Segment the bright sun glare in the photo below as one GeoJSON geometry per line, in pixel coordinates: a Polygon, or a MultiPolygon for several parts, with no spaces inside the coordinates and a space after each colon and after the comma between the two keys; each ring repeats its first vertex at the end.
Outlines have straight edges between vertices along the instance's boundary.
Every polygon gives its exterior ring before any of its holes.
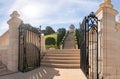
{"type": "Polygon", "coordinates": [[[32,18],[37,18],[35,17],[39,16],[42,11],[41,7],[40,9],[39,6],[35,5],[26,5],[22,10],[22,12],[25,17],[32,18]]]}

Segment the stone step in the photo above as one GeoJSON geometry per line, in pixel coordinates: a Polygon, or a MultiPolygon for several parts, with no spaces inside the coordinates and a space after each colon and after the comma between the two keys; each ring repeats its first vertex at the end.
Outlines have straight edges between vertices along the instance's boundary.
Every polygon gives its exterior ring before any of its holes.
{"type": "Polygon", "coordinates": [[[0,67],[1,70],[3,68],[6,67],[5,65],[1,64],[0,67]]]}
{"type": "Polygon", "coordinates": [[[77,53],[69,53],[71,54],[65,53],[48,53],[45,55],[61,55],[59,56],[64,55],[66,56],[67,55],[78,55],[79,56],[81,54],[77,53]]]}
{"type": "Polygon", "coordinates": [[[51,63],[53,64],[49,63],[45,63],[43,62],[42,61],[41,66],[51,67],[58,68],[80,68],[80,64],[57,64],[51,63]]]}
{"type": "Polygon", "coordinates": [[[0,65],[2,65],[2,62],[0,60],[0,65]]]}
{"type": "Polygon", "coordinates": [[[8,70],[6,65],[4,65],[1,61],[0,64],[0,76],[2,76],[14,73],[14,72],[8,70]]]}
{"type": "Polygon", "coordinates": [[[49,60],[44,59],[40,62],[50,63],[59,64],[80,64],[80,60],[49,60]]]}
{"type": "Polygon", "coordinates": [[[2,73],[8,69],[5,67],[4,67],[0,69],[0,73],[2,73]]]}
{"type": "Polygon", "coordinates": [[[71,52],[67,51],[63,52],[54,51],[56,52],[48,52],[45,54],[50,54],[48,53],[52,54],[50,53],[55,54],[79,54],[81,53],[77,51],[73,52],[75,51],[71,52]]]}
{"type": "Polygon", "coordinates": [[[52,67],[61,68],[80,68],[80,50],[78,49],[68,49],[60,50],[56,49],[58,50],[54,49],[56,50],[47,50],[45,55],[41,61],[41,65],[44,66],[52,67]]]}
{"type": "Polygon", "coordinates": [[[57,60],[80,60],[80,57],[51,57],[45,56],[44,59],[49,60],[51,59],[54,60],[52,59],[57,60]]]}
{"type": "Polygon", "coordinates": [[[60,49],[56,49],[52,50],[46,50],[47,53],[80,53],[80,49],[66,49],[58,50],[60,49]]]}
{"type": "Polygon", "coordinates": [[[3,70],[5,71],[0,72],[0,76],[3,76],[15,73],[16,72],[12,72],[8,70],[3,70]]]}
{"type": "Polygon", "coordinates": [[[80,52],[59,52],[55,51],[57,52],[48,52],[45,54],[80,54],[80,52]]]}
{"type": "Polygon", "coordinates": [[[3,64],[1,64],[0,67],[0,73],[1,73],[7,70],[7,67],[3,64]]]}
{"type": "Polygon", "coordinates": [[[46,56],[51,57],[80,57],[80,55],[78,54],[73,54],[75,55],[71,54],[46,54],[46,56]]]}
{"type": "Polygon", "coordinates": [[[62,48],[67,49],[75,49],[74,34],[75,33],[69,33],[64,42],[64,47],[62,48]]]}
{"type": "Polygon", "coordinates": [[[52,52],[48,53],[50,52],[46,53],[47,54],[80,54],[80,51],[79,53],[75,52],[59,52],[55,51],[57,52],[52,52]]]}

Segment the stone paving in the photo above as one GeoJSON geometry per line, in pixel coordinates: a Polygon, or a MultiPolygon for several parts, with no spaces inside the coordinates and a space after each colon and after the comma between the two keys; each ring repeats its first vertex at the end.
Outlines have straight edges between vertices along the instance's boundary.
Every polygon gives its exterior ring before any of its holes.
{"type": "Polygon", "coordinates": [[[81,70],[82,69],[67,69],[53,68],[40,67],[40,68],[34,70],[24,73],[19,72],[12,74],[4,76],[0,76],[0,79],[87,79],[81,70]]]}

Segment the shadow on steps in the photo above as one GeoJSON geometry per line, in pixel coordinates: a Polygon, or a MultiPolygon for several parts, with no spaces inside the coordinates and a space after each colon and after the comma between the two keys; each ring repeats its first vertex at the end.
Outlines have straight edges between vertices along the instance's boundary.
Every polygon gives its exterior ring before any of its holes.
{"type": "Polygon", "coordinates": [[[0,77],[0,79],[8,79],[9,76],[9,79],[52,79],[56,76],[60,76],[59,71],[53,68],[39,67],[41,68],[38,68],[34,70],[24,73],[19,72],[14,74],[9,75],[0,77]]]}

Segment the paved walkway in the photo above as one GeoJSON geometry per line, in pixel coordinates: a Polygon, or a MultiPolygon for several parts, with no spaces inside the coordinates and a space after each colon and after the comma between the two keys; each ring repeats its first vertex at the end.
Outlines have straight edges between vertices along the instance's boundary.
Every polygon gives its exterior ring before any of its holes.
{"type": "Polygon", "coordinates": [[[21,72],[16,73],[4,76],[0,76],[0,79],[86,79],[86,78],[81,70],[82,69],[66,69],[54,68],[50,68],[43,67],[36,69],[25,73],[21,73],[21,72]]]}

